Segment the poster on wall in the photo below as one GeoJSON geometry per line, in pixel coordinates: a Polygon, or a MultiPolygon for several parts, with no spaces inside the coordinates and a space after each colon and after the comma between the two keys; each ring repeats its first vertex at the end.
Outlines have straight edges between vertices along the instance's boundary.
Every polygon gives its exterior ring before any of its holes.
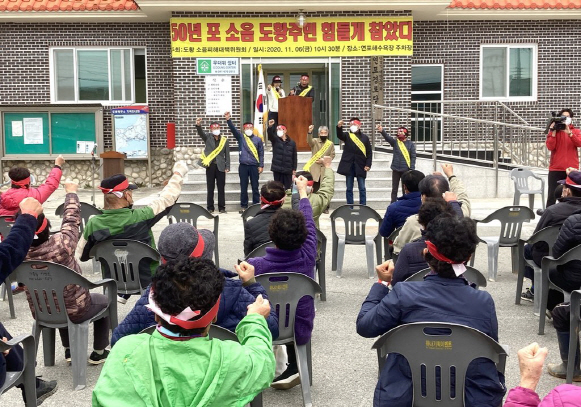
{"type": "Polygon", "coordinates": [[[23,128],[24,144],[43,144],[43,118],[23,118],[23,128]]]}
{"type": "Polygon", "coordinates": [[[232,112],[232,97],[231,76],[225,75],[213,75],[205,77],[206,105],[206,116],[222,116],[226,111],[232,112]]]}
{"type": "Polygon", "coordinates": [[[110,109],[113,116],[114,140],[114,147],[117,152],[125,153],[128,159],[139,159],[148,158],[149,146],[149,133],[148,118],[149,108],[146,106],[129,106],[125,107],[110,109]]]}
{"type": "Polygon", "coordinates": [[[15,137],[22,137],[23,135],[23,125],[22,121],[12,121],[12,136],[15,137]]]}

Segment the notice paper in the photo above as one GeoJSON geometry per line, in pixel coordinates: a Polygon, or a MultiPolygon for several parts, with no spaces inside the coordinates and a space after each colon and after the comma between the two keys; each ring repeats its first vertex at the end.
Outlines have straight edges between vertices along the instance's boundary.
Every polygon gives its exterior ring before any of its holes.
{"type": "Polygon", "coordinates": [[[23,128],[24,144],[43,144],[43,118],[23,118],[23,128]]]}
{"type": "Polygon", "coordinates": [[[95,144],[94,142],[90,141],[77,141],[77,154],[89,154],[93,151],[95,144]]]}
{"type": "Polygon", "coordinates": [[[22,137],[23,135],[23,125],[22,121],[12,121],[12,136],[15,137],[22,137]]]}

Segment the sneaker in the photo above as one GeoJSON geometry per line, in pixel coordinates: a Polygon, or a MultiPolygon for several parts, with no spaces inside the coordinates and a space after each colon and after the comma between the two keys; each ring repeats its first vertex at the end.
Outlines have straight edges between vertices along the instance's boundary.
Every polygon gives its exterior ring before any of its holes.
{"type": "Polygon", "coordinates": [[[546,317],[550,320],[554,319],[552,317],[552,312],[550,310],[546,309],[545,311],[546,317]]]}
{"type": "MultiPolygon", "coordinates": [[[[563,362],[559,364],[547,364],[547,372],[552,376],[562,379],[566,379],[567,367],[563,362]]],[[[574,371],[573,382],[581,382],[581,371],[574,371]]]]}
{"type": "Polygon", "coordinates": [[[108,356],[110,351],[106,349],[105,349],[102,354],[98,354],[94,350],[89,357],[89,363],[96,365],[103,363],[104,363],[108,356]]]}
{"type": "Polygon", "coordinates": [[[127,302],[127,298],[126,298],[119,296],[117,298],[117,302],[121,304],[126,304],[127,302]]]}
{"type": "Polygon", "coordinates": [[[530,288],[527,288],[525,292],[521,293],[521,299],[524,300],[532,302],[534,302],[534,294],[531,290],[530,288]]]}
{"type": "Polygon", "coordinates": [[[49,397],[55,393],[57,389],[57,381],[45,381],[41,379],[38,379],[36,391],[37,402],[37,406],[41,405],[45,399],[49,397]]]}
{"type": "Polygon", "coordinates": [[[68,349],[65,349],[65,359],[70,365],[71,361],[71,353],[70,348],[66,348],[68,349]]]}
{"type": "Polygon", "coordinates": [[[296,364],[293,363],[288,365],[286,370],[272,382],[271,387],[281,390],[285,390],[290,389],[300,384],[300,378],[296,364]]]}
{"type": "Polygon", "coordinates": [[[213,209],[207,209],[207,211],[211,214],[212,214],[216,211],[213,209]]]}
{"type": "Polygon", "coordinates": [[[222,209],[218,211],[220,212],[218,213],[222,214],[226,214],[228,212],[224,209],[222,209]]]}

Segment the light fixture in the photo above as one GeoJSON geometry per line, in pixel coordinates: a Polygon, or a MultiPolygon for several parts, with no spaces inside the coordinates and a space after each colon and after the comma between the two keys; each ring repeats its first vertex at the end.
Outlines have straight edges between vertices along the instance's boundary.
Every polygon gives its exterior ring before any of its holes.
{"type": "Polygon", "coordinates": [[[306,17],[303,12],[303,9],[299,9],[300,12],[299,13],[296,19],[298,26],[302,28],[304,25],[306,21],[306,17]]]}

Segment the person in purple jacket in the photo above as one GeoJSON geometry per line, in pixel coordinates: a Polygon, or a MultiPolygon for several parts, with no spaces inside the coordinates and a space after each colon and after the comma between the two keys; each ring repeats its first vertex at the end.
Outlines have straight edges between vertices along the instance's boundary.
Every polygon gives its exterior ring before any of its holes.
{"type": "MultiPolygon", "coordinates": [[[[316,229],[312,209],[307,193],[307,179],[301,175],[295,181],[300,198],[298,211],[290,209],[279,209],[273,217],[269,226],[269,234],[276,248],[266,248],[266,256],[248,259],[248,263],[242,262],[241,267],[245,267],[249,263],[254,269],[254,274],[259,275],[264,273],[287,272],[294,272],[303,274],[314,279],[314,272],[317,255],[317,244],[316,229]]],[[[315,314],[314,300],[310,297],[305,297],[299,300],[297,307],[295,325],[295,338],[298,345],[305,345],[311,338],[315,314]]],[[[278,389],[288,389],[300,384],[294,346],[287,346],[287,351],[289,363],[285,371],[272,382],[272,387],[278,389]]]]}

